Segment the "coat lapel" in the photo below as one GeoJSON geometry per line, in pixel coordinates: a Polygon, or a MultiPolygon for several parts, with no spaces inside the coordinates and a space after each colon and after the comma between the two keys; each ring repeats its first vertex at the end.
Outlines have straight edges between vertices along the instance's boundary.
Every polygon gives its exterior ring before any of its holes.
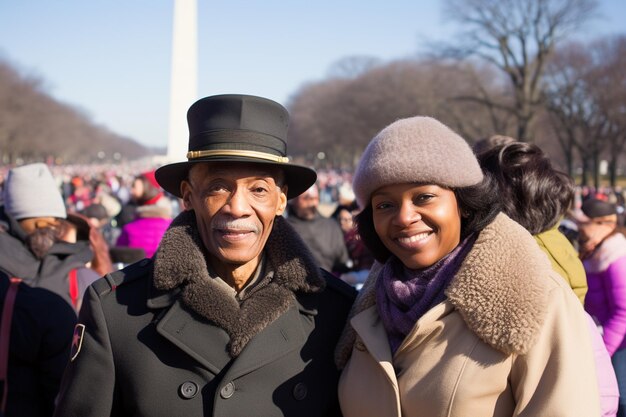
{"type": "Polygon", "coordinates": [[[240,376],[253,371],[281,358],[295,350],[301,349],[306,341],[307,333],[303,327],[301,314],[297,306],[293,306],[267,326],[260,332],[250,340],[241,353],[235,360],[231,368],[228,372],[230,378],[236,378],[240,376]]]}
{"type": "MultiPolygon", "coordinates": [[[[204,366],[216,375],[232,360],[227,349],[230,339],[227,333],[219,327],[212,325],[184,306],[181,301],[177,299],[160,319],[156,328],[158,333],[204,366]]],[[[236,359],[228,372],[231,379],[253,371],[281,358],[293,351],[302,348],[307,338],[307,332],[302,323],[301,310],[294,305],[249,341],[242,352],[236,359]]],[[[305,311],[307,315],[312,311],[305,311]]]]}
{"type": "Polygon", "coordinates": [[[200,318],[182,305],[181,301],[177,300],[159,321],[156,328],[157,332],[200,363],[213,373],[218,374],[231,359],[226,348],[230,339],[225,331],[200,318]]]}
{"type": "Polygon", "coordinates": [[[351,318],[350,323],[362,341],[366,349],[382,368],[387,377],[392,385],[397,388],[397,381],[392,363],[392,358],[391,351],[385,329],[378,315],[376,306],[373,306],[351,318]]]}

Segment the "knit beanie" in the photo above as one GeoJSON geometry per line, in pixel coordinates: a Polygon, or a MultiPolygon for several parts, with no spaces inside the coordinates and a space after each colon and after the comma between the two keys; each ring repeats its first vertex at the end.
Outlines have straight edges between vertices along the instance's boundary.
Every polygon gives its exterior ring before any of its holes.
{"type": "Polygon", "coordinates": [[[617,214],[616,206],[609,202],[594,198],[592,198],[584,201],[581,207],[582,212],[590,219],[608,216],[617,214]]]}
{"type": "Polygon", "coordinates": [[[365,208],[370,202],[371,194],[381,186],[404,183],[415,183],[434,184],[449,188],[456,188],[475,185],[482,181],[483,174],[478,162],[470,147],[465,140],[442,123],[431,117],[417,116],[396,121],[385,128],[369,143],[362,156],[353,178],[353,187],[359,207],[365,208]]]}
{"type": "Polygon", "coordinates": [[[66,209],[59,189],[47,166],[41,162],[14,168],[10,170],[6,179],[3,193],[5,212],[17,220],[38,217],[45,217],[66,218],[66,209]]]}

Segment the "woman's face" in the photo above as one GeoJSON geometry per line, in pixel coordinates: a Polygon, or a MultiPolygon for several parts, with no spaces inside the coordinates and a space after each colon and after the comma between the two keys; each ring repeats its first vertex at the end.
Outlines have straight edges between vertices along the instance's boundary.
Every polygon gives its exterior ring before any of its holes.
{"type": "Polygon", "coordinates": [[[341,228],[344,233],[347,233],[353,229],[353,217],[351,212],[347,210],[341,210],[337,216],[337,219],[341,228]]]}
{"type": "Polygon", "coordinates": [[[133,181],[130,192],[130,196],[136,201],[140,199],[143,195],[145,191],[144,183],[143,182],[140,178],[137,178],[133,181]]]}
{"type": "Polygon", "coordinates": [[[396,184],[381,187],[372,194],[373,223],[377,234],[387,249],[401,260],[408,269],[421,269],[432,265],[452,251],[460,243],[461,223],[460,209],[453,191],[435,185],[396,184]]]}
{"type": "Polygon", "coordinates": [[[596,246],[600,243],[609,235],[614,231],[617,226],[617,215],[611,215],[592,219],[585,222],[579,222],[579,242],[583,250],[589,252],[594,250],[596,246]]]}

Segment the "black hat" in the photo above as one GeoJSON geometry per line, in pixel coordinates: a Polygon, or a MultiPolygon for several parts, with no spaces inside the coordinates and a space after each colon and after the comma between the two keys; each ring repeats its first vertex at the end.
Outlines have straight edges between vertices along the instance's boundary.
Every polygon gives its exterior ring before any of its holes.
{"type": "Polygon", "coordinates": [[[194,103],[189,109],[187,115],[189,130],[188,161],[165,165],[156,170],[156,179],[163,189],[181,198],[180,183],[187,178],[189,169],[193,164],[205,162],[249,162],[280,167],[283,171],[288,188],[287,199],[298,196],[314,184],[317,178],[315,171],[307,167],[288,163],[286,144],[289,116],[286,109],[274,101],[260,97],[245,95],[218,95],[203,98],[194,103]]]}
{"type": "Polygon", "coordinates": [[[581,207],[581,209],[586,216],[593,219],[594,218],[603,217],[611,215],[617,214],[616,206],[614,204],[598,199],[592,198],[584,201],[581,207]]]}

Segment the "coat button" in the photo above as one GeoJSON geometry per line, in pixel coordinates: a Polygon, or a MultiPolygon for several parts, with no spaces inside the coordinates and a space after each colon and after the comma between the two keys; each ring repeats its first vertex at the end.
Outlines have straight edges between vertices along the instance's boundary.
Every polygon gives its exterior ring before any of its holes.
{"type": "Polygon", "coordinates": [[[300,401],[304,399],[307,395],[307,387],[305,383],[300,382],[295,385],[293,389],[293,395],[296,400],[300,401]]]}
{"type": "Polygon", "coordinates": [[[230,382],[221,388],[220,392],[220,396],[225,399],[231,398],[235,391],[235,386],[233,382],[230,382]]]}
{"type": "Polygon", "coordinates": [[[189,381],[185,381],[179,388],[179,392],[182,397],[186,399],[190,399],[196,396],[196,395],[198,391],[198,387],[196,383],[189,381]]]}

